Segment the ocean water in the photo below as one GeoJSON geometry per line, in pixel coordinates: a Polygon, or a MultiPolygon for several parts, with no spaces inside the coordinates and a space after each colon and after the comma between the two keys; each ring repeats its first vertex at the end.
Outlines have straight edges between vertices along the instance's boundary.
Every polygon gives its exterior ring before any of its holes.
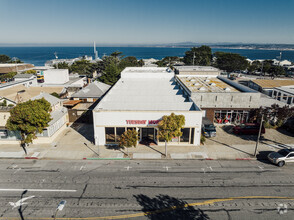
{"type": "MultiPolygon", "coordinates": [[[[16,57],[26,63],[31,63],[36,66],[40,66],[44,65],[47,60],[55,59],[55,51],[60,59],[69,58],[73,58],[85,55],[94,56],[93,47],[0,47],[0,54],[5,54],[11,57],[16,57]]],[[[97,47],[98,55],[101,58],[104,54],[109,55],[115,51],[121,51],[126,56],[134,56],[138,59],[146,59],[150,58],[161,59],[167,56],[177,56],[182,57],[185,55],[185,51],[189,50],[189,48],[173,48],[151,47],[97,47]]],[[[221,51],[226,52],[237,53],[250,59],[274,59],[281,54],[279,50],[260,50],[238,49],[222,49],[212,48],[212,52],[221,51]]],[[[283,51],[282,58],[283,60],[286,59],[294,62],[294,51],[283,51]]]]}

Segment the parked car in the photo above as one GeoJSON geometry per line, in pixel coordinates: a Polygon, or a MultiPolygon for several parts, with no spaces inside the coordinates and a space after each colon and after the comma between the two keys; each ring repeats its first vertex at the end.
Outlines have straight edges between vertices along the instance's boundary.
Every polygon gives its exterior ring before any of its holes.
{"type": "Polygon", "coordinates": [[[207,118],[203,117],[202,120],[202,132],[205,137],[215,137],[216,135],[216,129],[212,122],[207,118]]]}
{"type": "MultiPolygon", "coordinates": [[[[258,135],[260,127],[260,124],[251,123],[247,123],[239,126],[235,126],[233,129],[233,133],[239,135],[258,135]]],[[[263,134],[265,133],[265,129],[263,125],[261,131],[261,134],[263,134]]]]}
{"type": "Polygon", "coordinates": [[[277,152],[273,152],[269,154],[268,154],[267,158],[268,156],[269,161],[273,163],[274,164],[279,165],[277,166],[281,167],[285,165],[285,163],[294,162],[294,150],[292,149],[282,149],[277,152]]]}

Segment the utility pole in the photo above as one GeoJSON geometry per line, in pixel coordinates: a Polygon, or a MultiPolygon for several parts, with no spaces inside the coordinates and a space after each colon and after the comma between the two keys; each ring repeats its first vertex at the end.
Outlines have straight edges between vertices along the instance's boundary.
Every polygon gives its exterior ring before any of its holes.
{"type": "Polygon", "coordinates": [[[263,121],[264,114],[262,112],[262,118],[261,119],[259,131],[258,136],[256,143],[255,152],[254,151],[254,156],[256,156],[258,146],[261,133],[261,132],[263,121]]]}
{"type": "Polygon", "coordinates": [[[194,65],[195,53],[194,51],[193,54],[193,67],[194,65]]]}

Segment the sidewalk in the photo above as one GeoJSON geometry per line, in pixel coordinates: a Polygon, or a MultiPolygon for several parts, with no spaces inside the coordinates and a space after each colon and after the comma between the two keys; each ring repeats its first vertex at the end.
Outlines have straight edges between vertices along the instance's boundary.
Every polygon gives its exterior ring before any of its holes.
{"type": "MultiPolygon", "coordinates": [[[[246,142],[250,144],[234,144],[230,145],[225,143],[221,144],[216,142],[210,142],[208,144],[197,146],[190,146],[168,145],[167,150],[168,154],[165,158],[165,146],[149,146],[140,145],[135,148],[129,148],[129,156],[127,156],[127,150],[115,147],[116,146],[96,146],[87,139],[72,128],[68,128],[51,144],[30,144],[27,148],[27,156],[19,145],[4,145],[0,146],[0,159],[10,158],[45,159],[53,159],[60,160],[65,159],[69,160],[96,159],[98,158],[103,159],[152,159],[220,159],[228,160],[245,159],[255,159],[254,155],[255,146],[255,142],[246,142]]],[[[294,148],[294,144],[278,144],[274,142],[269,143],[261,142],[258,147],[258,152],[265,154],[270,151],[276,151],[282,148],[294,148]]]]}

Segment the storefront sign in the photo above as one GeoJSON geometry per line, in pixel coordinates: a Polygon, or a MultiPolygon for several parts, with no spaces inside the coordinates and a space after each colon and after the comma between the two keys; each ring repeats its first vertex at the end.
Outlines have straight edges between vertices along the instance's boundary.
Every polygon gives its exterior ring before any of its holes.
{"type": "Polygon", "coordinates": [[[150,120],[149,119],[148,124],[157,124],[161,121],[159,120],[150,120]]]}
{"type": "MultiPolygon", "coordinates": [[[[146,124],[147,120],[126,120],[126,123],[129,124],[146,124]]],[[[152,125],[156,125],[157,124],[161,121],[159,120],[148,120],[148,124],[152,125]]]]}
{"type": "Polygon", "coordinates": [[[146,121],[148,120],[126,120],[126,123],[129,124],[146,124],[146,121]]]}

